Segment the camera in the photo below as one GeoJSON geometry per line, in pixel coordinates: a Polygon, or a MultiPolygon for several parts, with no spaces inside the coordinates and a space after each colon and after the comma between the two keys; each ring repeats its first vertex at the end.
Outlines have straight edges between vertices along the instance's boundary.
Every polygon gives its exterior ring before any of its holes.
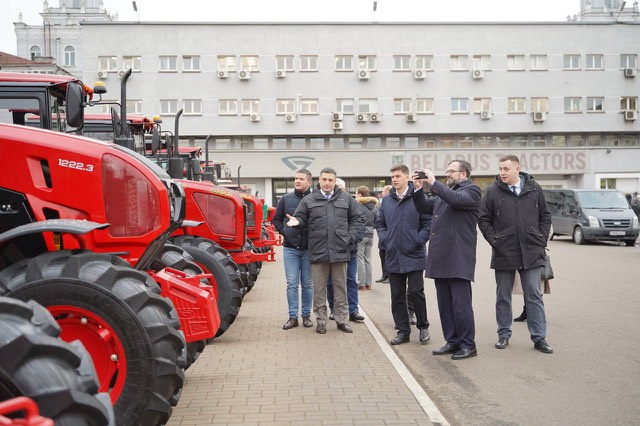
{"type": "Polygon", "coordinates": [[[422,180],[427,179],[427,177],[424,171],[415,171],[414,174],[418,180],[419,179],[422,180]]]}

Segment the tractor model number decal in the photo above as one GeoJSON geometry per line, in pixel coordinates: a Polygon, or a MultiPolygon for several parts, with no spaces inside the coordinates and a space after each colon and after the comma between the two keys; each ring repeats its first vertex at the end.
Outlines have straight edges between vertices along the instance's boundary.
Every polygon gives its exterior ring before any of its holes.
{"type": "Polygon", "coordinates": [[[58,158],[58,165],[60,166],[83,171],[92,172],[94,171],[94,166],[90,164],[83,164],[85,163],[65,159],[58,158]]]}

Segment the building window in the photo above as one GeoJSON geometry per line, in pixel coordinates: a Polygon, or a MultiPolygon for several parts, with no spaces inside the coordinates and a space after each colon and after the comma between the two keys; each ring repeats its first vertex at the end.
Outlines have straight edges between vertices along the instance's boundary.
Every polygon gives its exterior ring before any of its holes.
{"type": "Polygon", "coordinates": [[[161,99],[160,102],[160,114],[163,115],[175,115],[177,112],[178,101],[175,99],[161,99]]]}
{"type": "Polygon", "coordinates": [[[202,110],[201,106],[202,102],[200,99],[184,99],[184,114],[187,115],[200,115],[202,114],[202,110]]]}
{"type": "Polygon", "coordinates": [[[547,55],[541,54],[533,54],[535,55],[530,55],[530,70],[535,71],[544,71],[548,69],[547,60],[547,55]]]}
{"type": "Polygon", "coordinates": [[[328,148],[331,150],[342,149],[344,149],[344,145],[345,143],[344,138],[340,137],[330,137],[329,140],[329,144],[328,148]]]}
{"type": "Polygon", "coordinates": [[[362,55],[357,58],[359,59],[358,60],[359,70],[364,70],[375,71],[376,69],[376,56],[374,55],[362,55]]]}
{"type": "Polygon", "coordinates": [[[310,138],[309,139],[309,148],[311,149],[315,149],[324,150],[325,148],[325,141],[323,137],[312,137],[310,138]]]}
{"type": "Polygon", "coordinates": [[[524,113],[526,112],[525,107],[525,98],[518,97],[514,97],[512,98],[508,98],[508,112],[511,113],[524,113]]]}
{"type": "Polygon", "coordinates": [[[412,108],[412,102],[410,98],[395,98],[394,101],[394,114],[407,114],[411,112],[412,108]]]}
{"type": "Polygon", "coordinates": [[[100,56],[102,57],[98,57],[98,67],[99,71],[109,71],[113,72],[117,71],[117,58],[114,56],[100,56]]]}
{"type": "Polygon", "coordinates": [[[620,103],[622,112],[623,111],[637,111],[637,97],[622,97],[620,98],[621,102],[620,103]]]}
{"type": "Polygon", "coordinates": [[[34,59],[42,56],[40,47],[38,46],[32,46],[30,50],[30,54],[31,60],[36,60],[34,59]]]}
{"type": "Polygon", "coordinates": [[[300,109],[301,109],[300,113],[306,115],[315,115],[319,114],[319,99],[301,98],[300,101],[300,109]]]}
{"type": "Polygon", "coordinates": [[[600,134],[590,134],[588,135],[587,136],[587,145],[590,146],[602,146],[602,135],[600,134]]]}
{"type": "Polygon", "coordinates": [[[359,99],[358,106],[358,112],[361,113],[376,113],[377,111],[377,99],[365,98],[361,99],[359,99]]]}
{"type": "Polygon", "coordinates": [[[141,114],[143,113],[142,108],[142,100],[127,100],[126,105],[127,110],[127,114],[141,114]]]}
{"type": "Polygon", "coordinates": [[[345,114],[353,114],[354,112],[354,99],[352,98],[343,98],[341,99],[336,99],[336,112],[339,112],[345,114]]]}
{"type": "Polygon", "coordinates": [[[525,70],[525,56],[523,55],[517,54],[515,55],[508,55],[507,58],[507,70],[510,71],[521,71],[525,70]]]}
{"type": "Polygon", "coordinates": [[[563,68],[566,70],[579,70],[580,68],[580,55],[578,54],[567,54],[563,55],[563,68]]]}
{"type": "Polygon", "coordinates": [[[242,99],[241,102],[241,115],[260,114],[260,100],[256,99],[242,99]]]}
{"type": "Polygon", "coordinates": [[[302,151],[306,149],[306,139],[303,137],[293,137],[291,140],[291,149],[293,150],[297,150],[302,151]]]}
{"type": "Polygon", "coordinates": [[[533,97],[535,98],[531,98],[531,112],[548,112],[548,98],[544,97],[533,97]]]}
{"type": "Polygon", "coordinates": [[[160,56],[160,71],[163,72],[176,72],[177,70],[177,57],[175,56],[160,56]]]}
{"type": "Polygon", "coordinates": [[[350,56],[342,55],[336,55],[335,58],[335,70],[338,71],[353,71],[353,57],[349,55],[350,56]]]}
{"type": "Polygon", "coordinates": [[[414,148],[420,148],[419,140],[417,136],[405,136],[404,141],[404,147],[409,149],[414,148]]]}
{"type": "Polygon", "coordinates": [[[474,55],[473,58],[473,69],[486,70],[491,70],[491,56],[489,55],[474,55]]]}
{"type": "Polygon", "coordinates": [[[468,56],[466,55],[451,55],[450,58],[450,70],[453,71],[467,71],[468,69],[468,56]]]}
{"type": "Polygon", "coordinates": [[[309,72],[318,71],[318,56],[314,55],[301,55],[300,58],[300,71],[309,72]]]}
{"type": "Polygon", "coordinates": [[[410,68],[411,56],[409,55],[395,55],[393,56],[394,64],[394,71],[409,71],[412,69],[410,68]]]}
{"type": "Polygon", "coordinates": [[[546,146],[546,136],[542,135],[533,135],[532,139],[532,143],[534,147],[542,147],[546,146]]]}
{"type": "Polygon", "coordinates": [[[283,70],[289,72],[293,72],[294,70],[294,56],[292,55],[279,55],[277,56],[276,57],[276,70],[283,70]]]}
{"type": "Polygon", "coordinates": [[[514,139],[514,145],[517,147],[524,147],[528,146],[528,137],[523,135],[516,135],[514,139]]]}
{"type": "Polygon", "coordinates": [[[183,71],[186,72],[199,72],[200,70],[200,56],[183,56],[183,71]]]}
{"type": "Polygon", "coordinates": [[[586,110],[588,113],[599,112],[604,112],[603,106],[604,102],[604,98],[602,97],[587,97],[586,102],[586,110]]]}
{"type": "Polygon", "coordinates": [[[253,149],[268,149],[269,147],[268,139],[267,138],[255,137],[253,141],[253,149]]]}
{"type": "Polygon", "coordinates": [[[296,103],[295,99],[276,99],[276,114],[279,115],[293,114],[296,112],[295,103],[296,103]]]}
{"type": "Polygon", "coordinates": [[[132,71],[136,72],[140,72],[141,70],[141,56],[125,56],[124,58],[123,56],[124,68],[125,70],[132,69],[132,71]]]}
{"type": "Polygon", "coordinates": [[[434,99],[432,98],[417,98],[416,101],[416,112],[419,114],[433,114],[434,112],[434,99]]]}
{"type": "Polygon", "coordinates": [[[416,63],[416,70],[433,70],[433,56],[431,55],[416,55],[415,59],[416,63]]]}
{"type": "Polygon", "coordinates": [[[474,98],[474,113],[478,114],[484,111],[486,111],[490,112],[491,110],[491,98],[474,98]]]}
{"type": "Polygon", "coordinates": [[[469,102],[468,98],[452,98],[451,101],[451,112],[454,113],[468,113],[469,109],[469,102]]]}
{"type": "Polygon", "coordinates": [[[373,149],[382,148],[382,138],[379,136],[367,136],[367,140],[366,147],[369,149],[373,149]]]}
{"type": "Polygon", "coordinates": [[[235,99],[219,99],[219,115],[237,115],[237,100],[235,99]]]}
{"type": "Polygon", "coordinates": [[[248,55],[246,56],[241,56],[240,59],[240,65],[242,70],[244,70],[254,72],[258,72],[259,70],[259,57],[254,55],[248,55]]]}
{"type": "Polygon", "coordinates": [[[564,100],[564,112],[567,113],[577,113],[582,112],[581,105],[581,101],[583,100],[579,97],[565,97],[564,100]]]}
{"type": "Polygon", "coordinates": [[[621,54],[620,57],[620,66],[622,69],[631,68],[636,68],[637,59],[637,55],[635,54],[621,54]]]}
{"type": "Polygon", "coordinates": [[[601,54],[587,54],[586,57],[586,69],[589,70],[602,70],[604,69],[603,60],[603,55],[601,54]]]}
{"type": "Polygon", "coordinates": [[[234,56],[225,55],[222,55],[218,56],[218,71],[223,71],[234,72],[237,70],[236,61],[236,57],[234,56]]]}
{"type": "Polygon", "coordinates": [[[75,53],[75,49],[71,46],[66,46],[64,50],[64,62],[65,66],[70,67],[74,67],[76,64],[75,53]]]}

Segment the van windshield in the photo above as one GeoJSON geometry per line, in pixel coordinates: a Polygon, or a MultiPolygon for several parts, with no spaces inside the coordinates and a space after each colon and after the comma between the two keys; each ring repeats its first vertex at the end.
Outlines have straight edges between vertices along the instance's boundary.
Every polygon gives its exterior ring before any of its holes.
{"type": "Polygon", "coordinates": [[[575,192],[578,198],[582,207],[588,209],[629,209],[629,204],[623,194],[617,191],[586,191],[584,192],[575,192]]]}

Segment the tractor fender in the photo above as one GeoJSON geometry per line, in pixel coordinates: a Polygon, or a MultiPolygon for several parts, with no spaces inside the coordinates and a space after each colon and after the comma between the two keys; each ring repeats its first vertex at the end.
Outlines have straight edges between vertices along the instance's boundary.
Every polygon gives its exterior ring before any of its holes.
{"type": "Polygon", "coordinates": [[[99,223],[85,220],[63,219],[51,219],[43,221],[35,222],[22,225],[0,234],[0,244],[24,235],[46,232],[50,232],[74,234],[85,234],[97,229],[105,229],[111,225],[108,223],[99,223]]]}

